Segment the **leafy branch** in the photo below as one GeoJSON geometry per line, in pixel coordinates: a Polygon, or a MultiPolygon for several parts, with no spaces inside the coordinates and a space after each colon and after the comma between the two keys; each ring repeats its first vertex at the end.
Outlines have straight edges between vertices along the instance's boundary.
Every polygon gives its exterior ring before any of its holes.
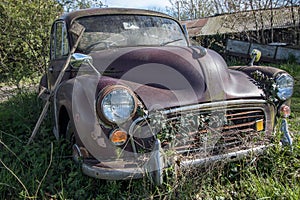
{"type": "Polygon", "coordinates": [[[258,70],[257,70],[251,74],[256,82],[255,83],[258,87],[264,91],[264,97],[269,103],[273,103],[277,101],[276,97],[277,89],[276,84],[274,78],[268,76],[262,72],[258,70]]]}

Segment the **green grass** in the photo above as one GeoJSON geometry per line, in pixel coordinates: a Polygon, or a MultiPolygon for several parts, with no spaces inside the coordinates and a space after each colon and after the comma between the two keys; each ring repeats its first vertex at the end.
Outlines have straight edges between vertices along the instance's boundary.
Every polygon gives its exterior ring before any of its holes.
{"type": "Polygon", "coordinates": [[[270,149],[261,157],[226,164],[220,163],[207,169],[191,169],[182,173],[176,178],[169,173],[163,186],[157,187],[153,186],[147,178],[130,181],[104,181],[91,178],[82,174],[78,165],[63,151],[64,143],[55,139],[52,133],[49,116],[43,123],[39,133],[32,144],[26,145],[43,105],[36,97],[36,93],[24,91],[12,97],[7,101],[0,103],[0,199],[300,199],[300,94],[300,66],[295,64],[288,64],[279,66],[294,75],[296,82],[296,87],[292,102],[292,115],[289,121],[291,130],[294,134],[294,151],[276,146],[270,149]]]}

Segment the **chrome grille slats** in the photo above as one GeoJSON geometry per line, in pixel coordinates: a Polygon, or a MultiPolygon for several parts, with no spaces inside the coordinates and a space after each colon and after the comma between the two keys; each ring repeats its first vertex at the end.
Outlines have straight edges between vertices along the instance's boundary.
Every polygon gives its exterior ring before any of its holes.
{"type": "MultiPolygon", "coordinates": [[[[173,111],[180,111],[178,112],[174,112],[166,111],[164,118],[166,126],[170,127],[175,135],[174,140],[168,141],[162,141],[164,149],[168,149],[173,150],[177,153],[187,155],[196,153],[203,156],[214,155],[235,151],[237,149],[247,149],[268,142],[268,139],[263,135],[263,131],[256,131],[256,122],[262,119],[265,124],[266,120],[263,104],[261,106],[253,105],[232,105],[226,106],[198,108],[189,110],[187,109],[173,109],[173,111]],[[257,138],[254,141],[253,138],[257,138]],[[185,129],[186,131],[182,133],[185,129]]],[[[162,133],[159,131],[158,135],[162,133]]]]}
{"type": "MultiPolygon", "coordinates": [[[[156,111],[152,111],[149,115],[136,119],[130,128],[130,133],[134,136],[135,130],[142,126],[144,130],[148,129],[149,134],[160,139],[162,148],[166,151],[170,151],[174,154],[180,154],[188,159],[190,156],[205,157],[232,152],[240,150],[244,150],[268,144],[272,136],[271,131],[273,124],[268,113],[272,108],[263,100],[232,100],[221,102],[212,102],[156,111]],[[256,131],[256,125],[259,120],[263,121],[263,126],[265,130],[260,131],[256,131]]],[[[143,150],[149,151],[149,146],[143,150]]]]}

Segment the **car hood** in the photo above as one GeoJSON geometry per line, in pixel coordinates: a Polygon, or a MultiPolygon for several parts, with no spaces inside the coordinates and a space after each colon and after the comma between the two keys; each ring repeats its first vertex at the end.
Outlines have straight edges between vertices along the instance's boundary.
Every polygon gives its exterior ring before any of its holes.
{"type": "Polygon", "coordinates": [[[209,102],[233,99],[250,98],[262,98],[262,91],[255,85],[253,80],[247,75],[242,72],[229,69],[221,56],[215,52],[201,47],[132,47],[126,48],[111,49],[89,53],[93,59],[93,65],[100,71],[101,75],[98,88],[102,88],[108,85],[115,84],[127,85],[135,92],[149,110],[156,110],[162,108],[166,108],[194,104],[201,102],[209,102]]]}

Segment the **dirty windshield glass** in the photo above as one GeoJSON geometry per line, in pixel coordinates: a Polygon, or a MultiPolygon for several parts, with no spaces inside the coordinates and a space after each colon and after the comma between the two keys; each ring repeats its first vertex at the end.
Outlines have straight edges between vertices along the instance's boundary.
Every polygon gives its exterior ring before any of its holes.
{"type": "Polygon", "coordinates": [[[86,28],[85,32],[78,47],[81,51],[87,52],[116,47],[139,46],[164,46],[168,45],[179,46],[187,46],[187,42],[183,33],[179,25],[174,21],[170,19],[153,16],[133,15],[110,15],[106,16],[94,16],[77,19],[77,21],[86,28]]]}

